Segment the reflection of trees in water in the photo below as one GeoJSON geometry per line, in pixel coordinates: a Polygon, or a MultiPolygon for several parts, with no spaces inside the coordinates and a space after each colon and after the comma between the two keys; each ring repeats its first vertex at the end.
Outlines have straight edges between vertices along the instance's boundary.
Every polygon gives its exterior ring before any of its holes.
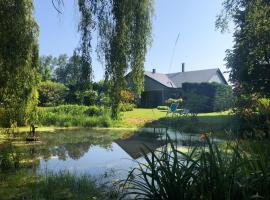
{"type": "Polygon", "coordinates": [[[65,145],[67,152],[68,156],[73,159],[76,160],[83,156],[86,152],[88,152],[89,149],[91,144],[89,146],[89,143],[79,143],[75,144],[69,144],[65,145]]]}
{"type": "Polygon", "coordinates": [[[112,144],[113,140],[117,139],[122,135],[120,134],[104,132],[91,133],[79,131],[64,131],[66,132],[61,132],[54,134],[43,134],[43,143],[42,147],[39,151],[39,156],[46,160],[53,156],[57,156],[61,160],[65,160],[69,157],[75,160],[79,159],[86,153],[90,150],[91,146],[98,146],[102,148],[108,149],[112,149],[112,144]]]}
{"type": "MultiPolygon", "coordinates": [[[[112,150],[112,142],[117,139],[120,139],[121,137],[132,133],[117,131],[97,131],[93,132],[92,130],[70,130],[68,131],[61,131],[54,133],[44,133],[40,134],[41,142],[37,142],[25,143],[25,135],[22,134],[12,137],[9,142],[10,143],[19,141],[23,145],[13,145],[16,151],[20,152],[20,159],[24,161],[24,165],[31,166],[35,168],[39,165],[39,159],[49,160],[53,156],[57,156],[59,160],[65,160],[69,157],[72,159],[76,160],[80,158],[86,154],[89,151],[91,147],[96,146],[110,150],[112,150]]],[[[1,147],[7,151],[10,151],[2,144],[0,144],[0,150],[1,147]]]]}

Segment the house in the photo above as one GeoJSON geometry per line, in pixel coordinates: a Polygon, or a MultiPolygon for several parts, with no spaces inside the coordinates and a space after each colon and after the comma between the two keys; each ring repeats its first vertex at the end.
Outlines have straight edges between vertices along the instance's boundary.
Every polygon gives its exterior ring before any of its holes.
{"type": "Polygon", "coordinates": [[[141,107],[156,107],[165,104],[165,100],[172,98],[181,98],[181,90],[183,83],[198,83],[209,82],[207,83],[215,82],[223,84],[228,84],[222,73],[218,68],[201,70],[191,71],[185,71],[185,66],[183,62],[181,72],[165,74],[157,72],[155,68],[151,71],[153,72],[145,71],[144,78],[144,91],[141,96],[140,103],[141,107]]]}

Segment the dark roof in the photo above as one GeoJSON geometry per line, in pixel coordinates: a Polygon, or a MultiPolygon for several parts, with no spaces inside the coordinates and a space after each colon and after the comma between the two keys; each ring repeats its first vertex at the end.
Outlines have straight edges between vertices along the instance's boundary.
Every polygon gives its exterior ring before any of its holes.
{"type": "Polygon", "coordinates": [[[147,71],[146,70],[145,75],[151,78],[167,87],[172,88],[181,88],[183,83],[187,82],[192,83],[197,83],[208,82],[214,75],[218,73],[225,83],[227,84],[227,82],[224,77],[220,70],[217,68],[213,68],[215,69],[210,69],[191,71],[184,72],[172,73],[168,74],[154,73],[147,71]]]}
{"type": "Polygon", "coordinates": [[[120,139],[115,141],[128,155],[134,159],[140,158],[143,154],[142,151],[144,151],[144,153],[149,153],[151,149],[153,151],[165,145],[165,141],[163,140],[159,140],[156,138],[141,136],[140,134],[136,134],[126,139],[120,139]]]}
{"type": "Polygon", "coordinates": [[[150,72],[146,71],[145,70],[145,75],[146,75],[151,78],[155,80],[168,87],[172,87],[175,88],[177,87],[174,83],[169,77],[167,74],[155,73],[150,72]]]}

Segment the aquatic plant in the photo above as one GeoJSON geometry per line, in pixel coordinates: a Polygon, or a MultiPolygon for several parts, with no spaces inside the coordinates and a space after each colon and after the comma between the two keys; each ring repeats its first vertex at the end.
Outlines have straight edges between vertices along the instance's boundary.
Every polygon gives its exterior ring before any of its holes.
{"type": "Polygon", "coordinates": [[[203,145],[191,148],[189,152],[185,153],[178,150],[176,145],[169,139],[168,144],[160,150],[153,151],[148,148],[149,154],[144,153],[145,163],[139,163],[138,167],[133,169],[130,173],[128,177],[123,183],[123,194],[122,198],[131,197],[135,199],[153,199],[157,200],[174,199],[244,199],[259,198],[270,199],[270,162],[266,155],[261,152],[254,153],[243,150],[238,142],[220,147],[214,143],[207,137],[203,145]]]}

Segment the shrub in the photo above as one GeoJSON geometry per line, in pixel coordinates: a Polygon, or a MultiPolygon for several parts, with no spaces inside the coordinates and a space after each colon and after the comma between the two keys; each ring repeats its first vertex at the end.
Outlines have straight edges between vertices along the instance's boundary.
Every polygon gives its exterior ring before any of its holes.
{"type": "Polygon", "coordinates": [[[198,97],[202,97],[202,99],[203,100],[196,102],[201,104],[197,106],[196,110],[200,110],[200,112],[204,112],[223,111],[232,108],[233,100],[232,90],[231,86],[225,85],[226,84],[212,83],[183,83],[182,89],[183,89],[184,100],[185,104],[194,104],[195,102],[193,97],[195,96],[198,97]],[[186,101],[192,101],[192,103],[188,102],[186,101]],[[200,105],[203,108],[199,108],[200,105]],[[192,99],[188,98],[192,97],[192,99]]]}
{"type": "Polygon", "coordinates": [[[100,106],[98,106],[92,105],[94,106],[89,106],[88,108],[84,113],[89,116],[97,116],[102,115],[104,111],[104,107],[100,106]]]}
{"type": "Polygon", "coordinates": [[[206,95],[201,95],[194,93],[190,92],[192,93],[186,93],[185,96],[184,107],[190,110],[191,114],[192,113],[209,112],[211,109],[211,105],[209,105],[209,97],[205,96],[206,95]]]}
{"type": "Polygon", "coordinates": [[[120,112],[133,111],[133,110],[135,106],[134,104],[126,103],[120,103],[119,108],[120,112]]]}
{"type": "Polygon", "coordinates": [[[110,97],[108,95],[104,93],[100,93],[98,96],[97,100],[97,104],[99,105],[108,106],[110,105],[110,97]]]}
{"type": "Polygon", "coordinates": [[[168,106],[158,106],[157,109],[160,110],[168,110],[168,106]]]}
{"type": "Polygon", "coordinates": [[[215,93],[213,105],[213,110],[216,111],[224,111],[229,109],[232,108],[234,100],[233,96],[233,92],[231,86],[220,84],[215,84],[215,93]]]}
{"type": "Polygon", "coordinates": [[[121,98],[121,102],[125,103],[129,103],[130,104],[134,103],[134,98],[135,100],[134,94],[129,90],[122,90],[120,94],[121,98]]]}
{"type": "Polygon", "coordinates": [[[109,112],[105,112],[107,111],[103,108],[105,107],[92,106],[88,107],[89,106],[69,105],[61,105],[63,106],[58,106],[54,108],[39,108],[39,123],[42,125],[51,126],[51,125],[63,127],[81,126],[84,127],[110,127],[112,124],[111,118],[109,116],[109,112]]]}
{"type": "Polygon", "coordinates": [[[84,113],[88,108],[88,106],[76,105],[59,105],[61,106],[54,107],[51,111],[51,112],[59,114],[64,114],[79,115],[83,115],[84,113]]]}
{"type": "Polygon", "coordinates": [[[87,105],[92,105],[96,103],[97,102],[98,94],[96,91],[92,90],[80,91],[79,90],[75,92],[76,98],[78,103],[79,102],[80,104],[87,105]]]}
{"type": "Polygon", "coordinates": [[[50,81],[40,82],[38,89],[39,97],[39,105],[42,106],[54,106],[59,105],[64,103],[66,95],[67,95],[68,89],[64,84],[50,81]]]}

